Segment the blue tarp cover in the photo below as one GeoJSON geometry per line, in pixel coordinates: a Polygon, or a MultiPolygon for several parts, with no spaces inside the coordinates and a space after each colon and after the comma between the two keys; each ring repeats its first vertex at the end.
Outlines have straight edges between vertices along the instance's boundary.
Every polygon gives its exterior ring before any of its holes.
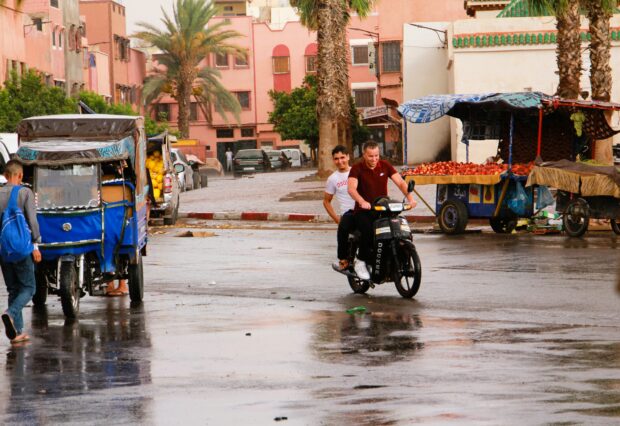
{"type": "Polygon", "coordinates": [[[489,110],[500,111],[529,110],[536,110],[542,106],[542,100],[550,97],[539,92],[518,92],[514,93],[500,93],[466,94],[431,95],[405,102],[398,108],[398,112],[408,121],[414,123],[428,123],[448,115],[458,118],[466,118],[470,108],[475,107],[485,107],[489,110]]]}
{"type": "Polygon", "coordinates": [[[16,154],[25,165],[57,166],[76,164],[88,164],[130,159],[133,164],[135,160],[135,149],[133,137],[129,136],[120,140],[98,141],[52,140],[31,141],[22,143],[16,154]]]}

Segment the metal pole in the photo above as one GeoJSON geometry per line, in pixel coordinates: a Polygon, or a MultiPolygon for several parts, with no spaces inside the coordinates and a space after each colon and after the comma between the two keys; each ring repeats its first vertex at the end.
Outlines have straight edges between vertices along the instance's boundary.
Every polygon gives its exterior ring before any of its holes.
{"type": "Polygon", "coordinates": [[[512,167],[513,153],[513,146],[514,124],[514,114],[511,113],[510,121],[509,138],[509,160],[508,158],[509,171],[510,171],[512,167]]]}
{"type": "Polygon", "coordinates": [[[403,147],[403,163],[404,165],[408,165],[408,157],[407,159],[408,152],[407,148],[408,142],[408,125],[407,120],[403,117],[404,134],[403,147]]]}
{"type": "Polygon", "coordinates": [[[538,158],[541,154],[542,135],[543,117],[543,108],[539,106],[539,120],[538,127],[537,156],[538,158]]]}

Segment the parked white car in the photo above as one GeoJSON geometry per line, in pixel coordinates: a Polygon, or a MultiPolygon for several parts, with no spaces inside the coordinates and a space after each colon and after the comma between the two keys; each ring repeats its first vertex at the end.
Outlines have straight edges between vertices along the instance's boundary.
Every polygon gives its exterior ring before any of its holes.
{"type": "Polygon", "coordinates": [[[0,138],[0,186],[6,185],[7,181],[4,175],[5,168],[6,164],[10,159],[10,152],[2,138],[0,138]]]}
{"type": "Polygon", "coordinates": [[[193,174],[194,172],[189,162],[182,151],[177,148],[171,148],[171,156],[173,164],[182,164],[184,167],[184,171],[178,173],[180,184],[183,191],[187,191],[195,189],[194,186],[194,179],[193,174]]]}
{"type": "Polygon", "coordinates": [[[281,151],[286,155],[290,162],[290,167],[302,167],[303,163],[303,158],[301,150],[297,149],[287,148],[281,149],[281,151]]]}

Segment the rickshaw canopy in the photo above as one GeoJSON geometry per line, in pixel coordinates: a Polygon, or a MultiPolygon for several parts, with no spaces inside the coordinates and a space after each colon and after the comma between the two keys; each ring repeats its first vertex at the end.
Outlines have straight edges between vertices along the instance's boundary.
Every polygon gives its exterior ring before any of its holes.
{"type": "Polygon", "coordinates": [[[24,119],[19,124],[17,130],[21,141],[30,141],[49,138],[64,138],[88,140],[114,139],[119,140],[131,135],[143,127],[143,118],[138,116],[129,116],[94,114],[68,114],[64,115],[41,116],[24,119]]]}
{"type": "Polygon", "coordinates": [[[135,146],[132,137],[127,137],[120,140],[98,141],[85,141],[52,139],[22,143],[16,154],[25,165],[58,166],[73,164],[89,164],[125,160],[130,160],[133,165],[135,157],[135,146]]]}

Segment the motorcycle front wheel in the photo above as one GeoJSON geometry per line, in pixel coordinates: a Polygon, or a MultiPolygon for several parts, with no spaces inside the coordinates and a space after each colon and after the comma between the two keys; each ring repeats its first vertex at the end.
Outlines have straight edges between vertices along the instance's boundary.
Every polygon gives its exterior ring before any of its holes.
{"type": "Polygon", "coordinates": [[[393,280],[397,290],[402,297],[407,298],[411,298],[416,295],[419,290],[421,283],[421,277],[422,273],[420,260],[414,245],[403,244],[399,247],[398,254],[398,266],[393,274],[393,280]]]}

